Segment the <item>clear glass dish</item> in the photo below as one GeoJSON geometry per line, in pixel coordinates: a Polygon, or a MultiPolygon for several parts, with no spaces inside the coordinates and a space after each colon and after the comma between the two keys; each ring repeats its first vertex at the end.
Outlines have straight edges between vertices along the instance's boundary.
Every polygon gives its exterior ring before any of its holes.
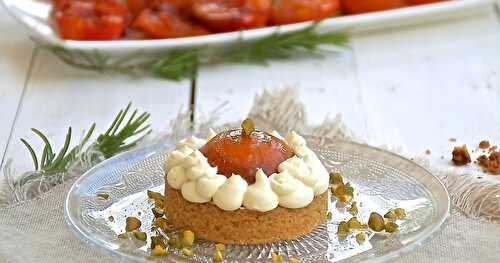
{"type": "MultiPolygon", "coordinates": [[[[362,222],[366,222],[371,211],[382,214],[395,207],[404,207],[408,217],[400,222],[400,231],[394,234],[368,233],[368,240],[358,244],[353,233],[342,239],[335,234],[339,222],[351,218],[345,207],[337,203],[335,198],[330,198],[329,208],[332,213],[332,219],[321,225],[308,235],[295,240],[252,246],[226,245],[225,262],[270,262],[271,252],[276,252],[285,257],[293,256],[305,262],[384,262],[410,252],[423,243],[440,229],[449,214],[450,200],[446,189],[438,179],[425,169],[411,161],[386,151],[357,143],[306,136],[308,142],[329,170],[341,172],[345,179],[353,184],[355,191],[355,199],[359,205],[358,219],[362,222]]],[[[125,217],[134,216],[139,217],[143,223],[140,229],[149,235],[153,216],[151,212],[152,202],[147,198],[146,189],[163,192],[164,177],[163,164],[168,152],[175,145],[171,142],[124,153],[108,160],[93,168],[78,179],[68,193],[65,205],[65,216],[68,224],[78,237],[101,250],[116,254],[123,262],[145,261],[149,244],[135,240],[119,240],[116,235],[124,231],[125,217]],[[105,200],[96,196],[100,193],[107,193],[110,197],[105,200]]],[[[169,262],[174,259],[184,262],[212,262],[213,242],[198,239],[193,246],[194,256],[187,258],[175,251],[168,257],[157,259],[161,262],[169,262]]]]}

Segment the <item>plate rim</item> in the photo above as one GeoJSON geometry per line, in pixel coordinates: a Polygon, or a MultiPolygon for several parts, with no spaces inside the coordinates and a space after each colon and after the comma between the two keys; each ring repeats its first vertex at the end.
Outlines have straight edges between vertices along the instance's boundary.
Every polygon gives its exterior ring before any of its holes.
{"type": "MultiPolygon", "coordinates": [[[[417,163],[410,159],[388,150],[361,143],[346,140],[327,138],[315,136],[304,136],[306,140],[310,138],[320,138],[328,140],[332,143],[338,142],[345,143],[349,143],[361,147],[366,147],[372,150],[380,151],[413,164],[416,167],[420,169],[436,180],[440,188],[444,191],[446,199],[444,205],[446,213],[437,216],[437,224],[422,232],[420,237],[395,250],[389,252],[374,259],[367,259],[359,262],[374,262],[378,263],[390,261],[400,256],[408,254],[429,241],[442,232],[444,226],[451,214],[451,198],[447,189],[441,179],[425,167],[417,163]]],[[[72,185],[65,197],[64,202],[64,218],[67,225],[76,236],[87,244],[101,252],[112,255],[118,255],[131,261],[142,262],[138,257],[118,250],[112,250],[103,244],[92,238],[75,224],[75,219],[70,214],[69,210],[71,195],[79,185],[83,181],[92,175],[94,171],[106,166],[110,163],[124,158],[129,155],[135,154],[139,152],[144,152],[143,156],[135,162],[126,164],[126,168],[128,169],[139,162],[158,153],[157,151],[166,147],[165,143],[157,143],[124,152],[110,158],[93,167],[79,177],[72,185]]]]}

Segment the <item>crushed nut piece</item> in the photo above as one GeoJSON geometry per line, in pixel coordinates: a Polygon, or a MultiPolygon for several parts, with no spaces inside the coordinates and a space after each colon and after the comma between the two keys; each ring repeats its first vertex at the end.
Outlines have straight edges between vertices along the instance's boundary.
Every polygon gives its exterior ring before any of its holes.
{"type": "Polygon", "coordinates": [[[493,151],[489,153],[489,156],[483,155],[479,156],[477,160],[478,165],[485,169],[485,171],[495,175],[500,175],[500,151],[493,151]]]}
{"type": "Polygon", "coordinates": [[[128,234],[126,233],[122,233],[117,236],[119,239],[128,239],[128,234]]]}
{"type": "Polygon", "coordinates": [[[351,206],[348,210],[348,212],[352,215],[356,215],[358,212],[357,202],[353,201],[355,202],[352,202],[351,206]]]}
{"type": "Polygon", "coordinates": [[[294,257],[289,257],[288,260],[289,263],[300,263],[302,262],[298,259],[294,257]]]}
{"type": "Polygon", "coordinates": [[[331,174],[330,172],[330,183],[334,185],[341,184],[343,184],[343,179],[340,173],[336,172],[332,172],[331,174]]]}
{"type": "Polygon", "coordinates": [[[147,194],[149,198],[154,200],[159,199],[163,200],[164,198],[165,197],[161,194],[160,193],[148,190],[147,189],[147,194]]]}
{"type": "Polygon", "coordinates": [[[343,237],[347,236],[349,232],[349,226],[347,222],[343,221],[338,225],[337,234],[338,236],[343,237]]]}
{"type": "Polygon", "coordinates": [[[391,210],[387,212],[384,216],[384,218],[391,219],[389,220],[394,220],[398,217],[397,216],[394,210],[391,210]]]}
{"type": "Polygon", "coordinates": [[[168,254],[168,253],[165,248],[162,247],[158,245],[156,246],[155,247],[155,248],[151,250],[151,255],[154,256],[167,256],[168,254]]]}
{"type": "Polygon", "coordinates": [[[362,228],[362,224],[358,221],[357,217],[353,217],[347,222],[350,229],[358,229],[362,228]]]}
{"type": "Polygon", "coordinates": [[[195,237],[193,232],[189,230],[185,230],[187,231],[183,231],[182,235],[182,239],[181,242],[183,246],[192,246],[194,241],[195,237]]]}
{"type": "Polygon", "coordinates": [[[373,212],[372,212],[369,217],[368,225],[370,228],[371,229],[378,232],[384,230],[385,226],[385,223],[383,218],[380,214],[373,212]]]}
{"type": "Polygon", "coordinates": [[[192,250],[191,250],[187,248],[183,248],[182,250],[182,254],[187,257],[189,257],[193,256],[193,254],[192,250]]]}
{"type": "Polygon", "coordinates": [[[225,245],[220,243],[216,243],[218,244],[215,244],[215,249],[219,251],[224,251],[225,249],[225,245]]]}
{"type": "Polygon", "coordinates": [[[162,217],[164,214],[164,210],[162,208],[158,208],[156,207],[152,209],[153,214],[155,218],[162,217]]]}
{"type": "Polygon", "coordinates": [[[356,236],[356,240],[361,243],[362,241],[363,243],[366,239],[366,234],[362,232],[358,233],[356,236]]]}
{"type": "Polygon", "coordinates": [[[114,222],[114,217],[113,216],[109,216],[108,219],[110,222],[114,222]]]}
{"type": "Polygon", "coordinates": [[[103,200],[107,200],[109,198],[109,194],[105,193],[97,193],[97,197],[103,200]]]}
{"type": "Polygon", "coordinates": [[[333,219],[332,218],[332,213],[330,212],[329,211],[326,215],[326,219],[329,220],[333,219]]]}
{"type": "Polygon", "coordinates": [[[281,263],[283,259],[282,256],[278,254],[273,252],[272,255],[272,263],[281,263]]]}
{"type": "Polygon", "coordinates": [[[248,118],[241,123],[241,128],[242,126],[243,132],[247,135],[249,135],[255,131],[255,127],[253,122],[252,119],[248,118]]]}
{"type": "Polygon", "coordinates": [[[147,234],[144,232],[138,231],[134,231],[134,234],[135,238],[141,241],[146,241],[147,239],[147,234]]]}
{"type": "Polygon", "coordinates": [[[213,261],[216,262],[222,262],[224,259],[222,254],[220,250],[216,250],[213,255],[212,258],[213,261]]]}
{"type": "Polygon", "coordinates": [[[396,215],[398,219],[402,219],[406,217],[406,213],[405,209],[401,208],[396,208],[393,210],[396,215]]]}
{"type": "Polygon", "coordinates": [[[152,249],[157,246],[161,246],[162,248],[166,248],[165,240],[163,236],[159,235],[157,236],[151,236],[151,247],[152,249]]]}
{"type": "Polygon", "coordinates": [[[386,232],[390,233],[394,233],[394,232],[398,231],[398,227],[399,227],[396,223],[392,222],[388,222],[385,224],[385,228],[386,232]]]}
{"type": "Polygon", "coordinates": [[[466,146],[466,145],[461,146],[463,147],[456,146],[453,151],[452,154],[452,160],[455,165],[460,166],[465,165],[471,162],[471,158],[466,146]]]}
{"type": "Polygon", "coordinates": [[[127,232],[130,232],[136,230],[141,227],[141,222],[138,218],[134,217],[127,217],[126,220],[126,228],[125,228],[127,232]]]}
{"type": "Polygon", "coordinates": [[[482,140],[479,144],[479,148],[482,149],[487,149],[491,146],[490,145],[489,141],[485,140],[482,140]]]}

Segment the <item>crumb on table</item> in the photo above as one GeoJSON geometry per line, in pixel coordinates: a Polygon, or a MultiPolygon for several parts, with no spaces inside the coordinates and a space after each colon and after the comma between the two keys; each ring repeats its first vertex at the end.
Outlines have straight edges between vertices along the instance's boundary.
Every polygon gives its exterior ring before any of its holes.
{"type": "Polygon", "coordinates": [[[487,149],[491,146],[490,145],[489,141],[485,140],[482,140],[479,144],[479,148],[482,149],[487,149]]]}
{"type": "Polygon", "coordinates": [[[454,149],[452,153],[452,161],[455,165],[460,166],[465,165],[471,162],[471,158],[466,145],[462,145],[464,146],[458,146],[454,147],[454,149]]]}
{"type": "Polygon", "coordinates": [[[455,142],[458,140],[456,138],[450,137],[449,140],[451,142],[455,142]]]}
{"type": "Polygon", "coordinates": [[[478,156],[477,161],[478,165],[485,169],[485,172],[488,172],[495,175],[500,175],[500,151],[493,151],[491,152],[490,152],[489,156],[484,155],[478,156]]]}
{"type": "Polygon", "coordinates": [[[425,152],[425,154],[430,155],[431,154],[431,150],[429,149],[428,148],[425,152]]]}

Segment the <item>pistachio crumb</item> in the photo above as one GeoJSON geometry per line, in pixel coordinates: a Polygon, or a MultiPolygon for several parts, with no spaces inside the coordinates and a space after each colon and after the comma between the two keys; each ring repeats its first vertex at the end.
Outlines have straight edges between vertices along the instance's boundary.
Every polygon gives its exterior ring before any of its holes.
{"type": "Polygon", "coordinates": [[[153,214],[155,218],[162,217],[164,214],[164,210],[162,208],[154,207],[152,210],[153,214]]]}
{"type": "Polygon", "coordinates": [[[107,200],[109,198],[109,194],[105,193],[97,193],[97,197],[103,200],[107,200]]]}
{"type": "Polygon", "coordinates": [[[361,243],[365,241],[366,239],[366,234],[362,232],[358,233],[356,236],[356,240],[361,243]]]}
{"type": "Polygon", "coordinates": [[[193,232],[189,230],[184,230],[182,234],[182,245],[187,246],[192,246],[192,245],[194,241],[195,237],[193,232]]]}
{"type": "Polygon", "coordinates": [[[388,222],[385,224],[385,228],[386,232],[391,233],[397,232],[399,227],[396,223],[392,222],[388,222]]]}
{"type": "Polygon", "coordinates": [[[119,239],[128,239],[128,234],[126,233],[122,233],[117,236],[119,239]]]}
{"type": "Polygon", "coordinates": [[[141,241],[146,241],[147,239],[147,234],[144,232],[138,231],[134,231],[134,234],[135,238],[141,241]]]}
{"type": "Polygon", "coordinates": [[[331,172],[330,175],[330,183],[334,185],[341,184],[343,184],[343,179],[340,173],[336,172],[331,172]]]}
{"type": "Polygon", "coordinates": [[[114,217],[113,216],[109,216],[108,219],[110,222],[114,222],[114,217]]]}
{"type": "Polygon", "coordinates": [[[179,238],[175,237],[173,237],[169,239],[168,242],[169,245],[174,248],[180,248],[181,246],[181,244],[179,238]]]}
{"type": "Polygon", "coordinates": [[[349,226],[347,222],[343,221],[338,225],[337,234],[338,236],[343,237],[347,236],[349,232],[349,226]]]}
{"type": "Polygon", "coordinates": [[[383,217],[379,214],[375,212],[372,212],[369,217],[368,225],[370,228],[371,229],[378,232],[384,230],[385,226],[383,217]]]}
{"type": "Polygon", "coordinates": [[[222,252],[220,250],[216,250],[213,255],[212,258],[214,262],[222,262],[224,258],[223,257],[222,252]]]}
{"type": "Polygon", "coordinates": [[[397,216],[394,210],[392,210],[388,211],[385,215],[384,213],[384,218],[392,220],[394,220],[398,217],[397,216]]]}
{"type": "Polygon", "coordinates": [[[147,194],[149,198],[154,200],[159,199],[163,200],[164,198],[165,197],[161,194],[160,193],[148,190],[147,189],[147,194]]]}
{"type": "Polygon", "coordinates": [[[358,211],[357,202],[353,201],[355,202],[352,202],[351,206],[348,210],[349,213],[354,216],[355,215],[359,212],[358,211]]]}
{"type": "Polygon", "coordinates": [[[250,135],[251,133],[255,131],[255,127],[252,119],[248,118],[241,123],[241,128],[242,126],[243,131],[246,135],[250,135]]]}
{"type": "Polygon", "coordinates": [[[192,250],[187,248],[183,248],[182,250],[182,254],[187,257],[189,257],[193,256],[193,254],[192,250]]]}
{"type": "Polygon", "coordinates": [[[327,221],[328,220],[331,220],[332,218],[332,213],[330,212],[328,212],[326,216],[327,221]]]}
{"type": "Polygon", "coordinates": [[[396,208],[395,207],[394,212],[396,215],[398,219],[402,219],[406,217],[406,213],[405,209],[401,208],[396,208]]]}
{"type": "Polygon", "coordinates": [[[281,263],[283,259],[283,257],[282,256],[278,254],[273,252],[272,255],[272,263],[281,263]]]}
{"type": "Polygon", "coordinates": [[[347,222],[350,229],[358,229],[362,228],[362,224],[358,221],[357,217],[353,217],[347,222]]]}
{"type": "Polygon", "coordinates": [[[221,243],[217,243],[216,245],[215,243],[215,249],[218,251],[224,251],[225,249],[225,245],[221,243]]]}
{"type": "Polygon", "coordinates": [[[167,256],[168,254],[168,253],[165,248],[164,248],[159,245],[155,246],[155,248],[151,250],[151,255],[154,256],[167,256]]]}
{"type": "Polygon", "coordinates": [[[138,218],[134,217],[127,217],[126,220],[126,226],[125,228],[127,232],[130,232],[136,230],[141,227],[141,222],[138,218]]]}

